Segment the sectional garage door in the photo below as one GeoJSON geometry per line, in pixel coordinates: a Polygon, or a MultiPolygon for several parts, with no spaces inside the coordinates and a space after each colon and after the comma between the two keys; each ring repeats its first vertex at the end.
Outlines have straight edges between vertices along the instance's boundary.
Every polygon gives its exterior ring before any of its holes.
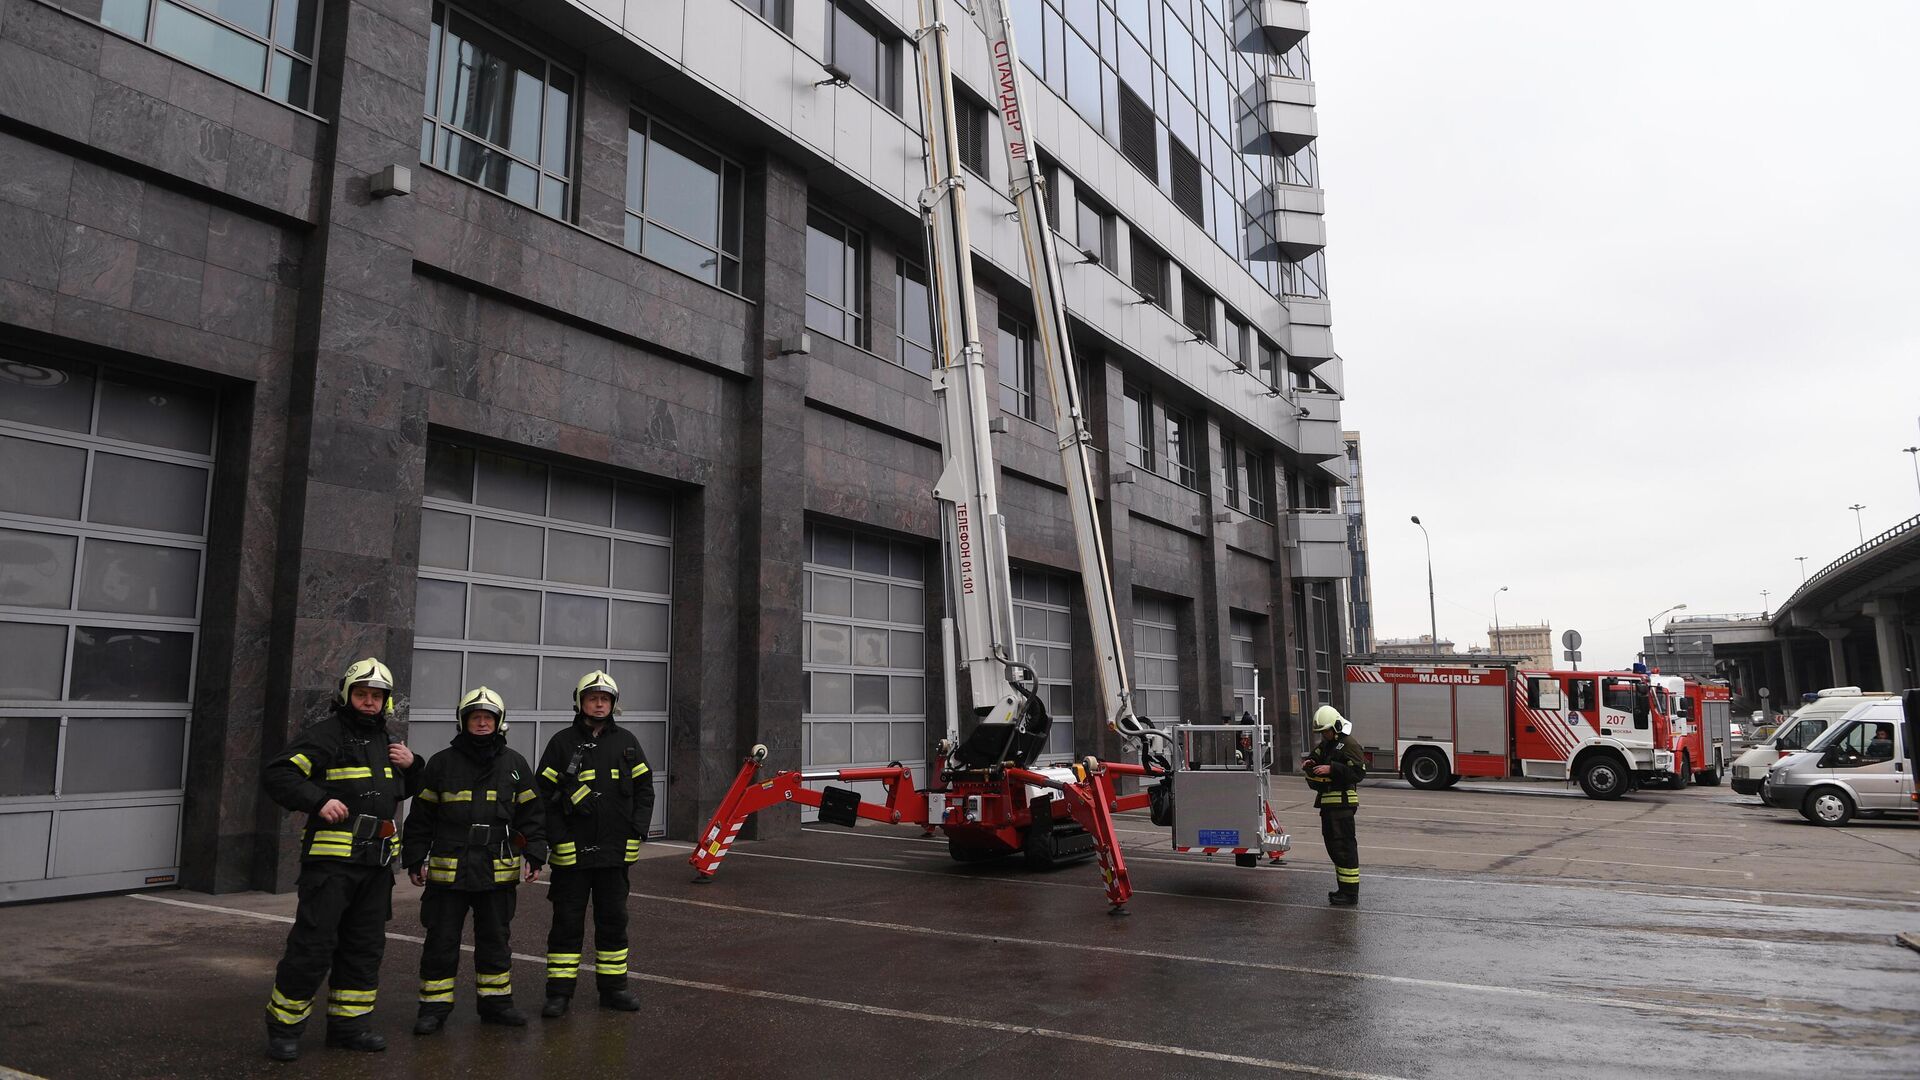
{"type": "Polygon", "coordinates": [[[170,883],[177,874],[186,749],[199,632],[215,427],[215,400],[204,392],[85,366],[0,355],[0,901],[170,883]]]}
{"type": "Polygon", "coordinates": [[[657,794],[652,830],[662,836],[666,830],[667,721],[672,509],[667,495],[637,485],[435,440],[430,446],[422,522],[412,681],[408,743],[429,755],[445,747],[455,732],[454,709],[462,691],[486,684],[504,696],[509,716],[509,743],[535,764],[551,735],[572,722],[571,690],[584,673],[604,667],[621,686],[621,722],[635,732],[653,768],[657,794]]]}

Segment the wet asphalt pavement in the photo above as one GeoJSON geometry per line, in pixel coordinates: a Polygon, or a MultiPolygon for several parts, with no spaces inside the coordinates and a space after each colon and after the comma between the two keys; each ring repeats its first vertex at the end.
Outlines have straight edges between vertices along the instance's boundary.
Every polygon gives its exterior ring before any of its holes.
{"type": "MultiPolygon", "coordinates": [[[[45,1077],[653,1075],[657,1077],[1306,1076],[1383,1077],[1914,1077],[1920,1066],[1920,954],[1893,943],[1896,932],[1920,930],[1920,827],[1910,817],[1823,830],[1720,789],[1643,793],[1613,804],[1564,797],[1558,786],[1425,792],[1370,782],[1360,816],[1364,906],[1355,912],[1325,905],[1334,881],[1303,799],[1277,807],[1297,846],[1287,865],[1250,870],[1168,851],[1165,834],[1134,814],[1121,819],[1136,893],[1129,918],[1108,917],[1092,863],[1032,874],[1017,862],[961,867],[915,829],[807,827],[798,838],[739,846],[711,885],[691,885],[682,845],[654,845],[634,872],[632,982],[646,1006],[637,1016],[598,1010],[586,981],[572,1016],[519,1030],[480,1027],[472,1015],[471,964],[464,958],[456,1015],[438,1037],[411,1036],[419,942],[416,889],[399,884],[376,1023],[393,1045],[379,1056],[323,1050],[317,1021],[297,1065],[262,1059],[260,1011],[293,907],[292,896],[153,893],[0,909],[0,1064],[45,1077]]],[[[517,1003],[536,1012],[549,909],[537,884],[524,888],[514,936],[517,1003]]]]}

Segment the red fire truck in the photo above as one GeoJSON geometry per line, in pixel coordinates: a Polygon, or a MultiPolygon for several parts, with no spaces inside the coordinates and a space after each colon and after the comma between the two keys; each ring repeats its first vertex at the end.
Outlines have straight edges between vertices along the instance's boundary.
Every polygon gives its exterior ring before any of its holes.
{"type": "Polygon", "coordinates": [[[1734,754],[1731,741],[1730,688],[1724,681],[1655,674],[1652,678],[1655,688],[1656,708],[1670,716],[1670,734],[1668,746],[1673,756],[1672,786],[1685,787],[1694,782],[1716,787],[1729,767],[1734,754]]]}
{"type": "Polygon", "coordinates": [[[1372,768],[1392,767],[1419,789],[1446,789],[1463,777],[1560,779],[1576,781],[1591,799],[1613,799],[1669,773],[1673,762],[1667,716],[1657,706],[1648,675],[1615,671],[1522,671],[1513,660],[1493,656],[1422,661],[1416,658],[1355,656],[1346,667],[1349,718],[1372,768]]]}

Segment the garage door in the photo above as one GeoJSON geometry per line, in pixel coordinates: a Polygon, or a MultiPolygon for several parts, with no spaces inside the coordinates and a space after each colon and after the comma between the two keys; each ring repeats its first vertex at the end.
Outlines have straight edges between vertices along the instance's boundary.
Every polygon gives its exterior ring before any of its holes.
{"type": "Polygon", "coordinates": [[[1163,726],[1183,721],[1182,700],[1179,682],[1177,612],[1173,601],[1137,592],[1134,598],[1134,701],[1136,712],[1163,726]]]}
{"type": "Polygon", "coordinates": [[[430,444],[422,523],[412,679],[408,744],[429,754],[444,748],[456,731],[453,711],[463,691],[485,684],[501,694],[508,708],[510,744],[535,764],[551,736],[572,722],[571,691],[582,674],[604,667],[621,685],[620,721],[637,735],[657,779],[653,834],[664,835],[666,822],[667,721],[672,510],[668,495],[629,483],[436,440],[430,444]]]}
{"type": "Polygon", "coordinates": [[[1071,584],[1065,576],[1014,567],[1011,576],[1020,658],[1033,669],[1040,687],[1038,694],[1047,707],[1051,722],[1047,748],[1038,760],[1044,764],[1071,761],[1074,751],[1073,722],[1073,678],[1071,648],[1071,584]]]}
{"type": "Polygon", "coordinates": [[[215,401],[204,392],[83,365],[0,356],[0,900],[54,896],[170,882],[177,876],[180,822],[206,547],[206,523],[214,447],[215,401]]]}
{"type": "MultiPolygon", "coordinates": [[[[909,766],[925,766],[929,744],[925,727],[926,609],[921,545],[823,525],[808,524],[804,615],[802,761],[807,768],[883,765],[896,761],[909,766]]],[[[877,785],[862,796],[879,798],[877,785]]]]}

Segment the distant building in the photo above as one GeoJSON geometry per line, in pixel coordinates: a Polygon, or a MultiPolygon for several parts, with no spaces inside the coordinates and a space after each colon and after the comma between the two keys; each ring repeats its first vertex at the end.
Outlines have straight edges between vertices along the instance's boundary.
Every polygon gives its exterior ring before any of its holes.
{"type": "Polygon", "coordinates": [[[1370,652],[1377,656],[1400,656],[1411,657],[1439,655],[1449,657],[1459,656],[1455,642],[1441,638],[1436,649],[1432,635],[1421,635],[1415,638],[1392,638],[1376,642],[1370,652]]]}
{"type": "Polygon", "coordinates": [[[1373,642],[1371,584],[1366,527],[1360,436],[1358,432],[1349,431],[1341,433],[1346,452],[1348,484],[1340,493],[1342,511],[1346,518],[1348,547],[1351,557],[1351,574],[1346,587],[1351,650],[1360,653],[1371,652],[1373,642]]]}
{"type": "Polygon", "coordinates": [[[1555,659],[1552,630],[1548,623],[1528,625],[1490,627],[1488,633],[1491,653],[1522,657],[1522,667],[1551,668],[1555,659]]]}
{"type": "Polygon", "coordinates": [[[1721,671],[1716,665],[1713,632],[1678,633],[1669,632],[1644,637],[1640,660],[1663,674],[1711,678],[1721,677],[1721,671]]]}

